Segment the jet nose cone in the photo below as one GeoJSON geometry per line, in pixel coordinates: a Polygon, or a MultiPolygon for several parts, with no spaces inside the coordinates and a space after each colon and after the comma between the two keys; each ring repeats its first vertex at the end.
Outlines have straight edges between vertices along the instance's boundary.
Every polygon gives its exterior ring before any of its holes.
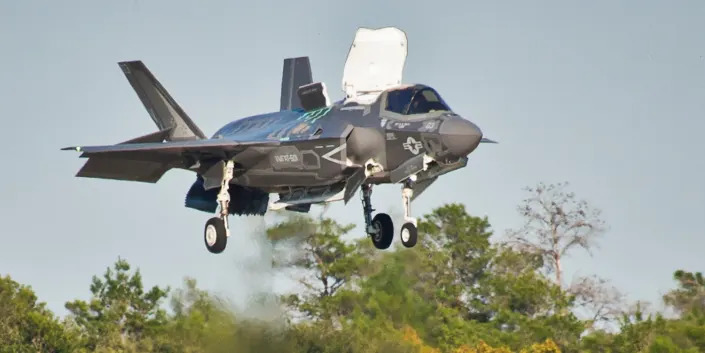
{"type": "Polygon", "coordinates": [[[483,136],[481,130],[473,123],[464,119],[457,118],[444,121],[440,127],[439,131],[443,143],[449,151],[452,154],[459,157],[465,157],[475,149],[479,144],[483,136]]]}

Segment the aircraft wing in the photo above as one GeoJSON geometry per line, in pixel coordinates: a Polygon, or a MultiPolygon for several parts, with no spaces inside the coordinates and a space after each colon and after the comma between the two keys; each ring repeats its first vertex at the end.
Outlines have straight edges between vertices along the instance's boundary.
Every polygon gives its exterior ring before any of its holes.
{"type": "Polygon", "coordinates": [[[278,146],[280,141],[237,141],[221,139],[203,139],[180,141],[136,143],[126,143],[102,146],[68,147],[61,149],[82,152],[81,156],[89,159],[76,176],[96,178],[146,182],[155,183],[169,170],[173,168],[188,168],[199,160],[232,158],[233,156],[251,146],[278,146]]]}
{"type": "Polygon", "coordinates": [[[249,141],[245,142],[220,139],[206,139],[202,140],[193,140],[166,142],[134,143],[98,146],[89,146],[83,147],[79,146],[62,148],[62,150],[73,150],[84,153],[80,157],[91,157],[96,156],[114,158],[124,158],[134,160],[162,161],[174,158],[180,158],[184,153],[205,154],[218,156],[238,151],[252,145],[273,146],[279,145],[280,141],[249,141]]]}

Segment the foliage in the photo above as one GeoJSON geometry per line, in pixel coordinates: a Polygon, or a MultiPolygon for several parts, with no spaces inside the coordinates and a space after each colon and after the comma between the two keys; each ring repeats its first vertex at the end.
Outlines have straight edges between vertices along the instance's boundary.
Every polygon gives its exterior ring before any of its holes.
{"type": "Polygon", "coordinates": [[[633,310],[622,309],[621,294],[598,277],[584,277],[565,288],[560,280],[560,258],[575,246],[589,250],[595,237],[604,227],[597,214],[571,193],[562,191],[565,185],[551,186],[539,184],[522,209],[529,225],[513,236],[520,243],[493,242],[489,219],[469,215],[462,204],[445,204],[424,215],[419,222],[419,244],[413,249],[396,248],[378,252],[365,237],[349,240],[355,227],[341,224],[330,218],[297,215],[286,217],[267,229],[267,236],[278,251],[273,258],[275,267],[298,278],[303,288],[281,295],[287,318],[277,321],[241,318],[223,299],[199,288],[195,279],[185,278],[182,287],[173,290],[156,286],[145,289],[139,269],[134,271],[125,259],[119,259],[100,276],[93,276],[89,299],[66,302],[70,316],[61,322],[43,306],[30,288],[5,277],[0,277],[0,352],[284,352],[535,353],[579,353],[705,352],[705,282],[700,272],[675,271],[676,287],[664,296],[664,302],[679,315],[669,319],[660,313],[647,313],[639,303],[633,310]],[[617,333],[599,329],[593,324],[609,319],[618,325],[617,333]],[[580,308],[589,308],[593,313],[584,319],[573,313],[580,308]]]}
{"type": "Polygon", "coordinates": [[[680,313],[688,315],[695,319],[705,316],[705,280],[701,272],[694,273],[681,270],[677,270],[674,274],[674,278],[678,283],[678,288],[673,290],[664,296],[665,303],[671,306],[680,313]]]}
{"type": "Polygon", "coordinates": [[[67,326],[58,321],[50,311],[45,308],[45,303],[38,302],[34,291],[29,287],[18,283],[9,276],[0,276],[0,352],[72,352],[79,346],[74,332],[67,326]]]}
{"type": "Polygon", "coordinates": [[[359,276],[365,265],[365,258],[356,245],[345,242],[340,238],[353,229],[353,225],[341,225],[333,220],[326,218],[317,221],[310,217],[300,216],[293,216],[267,229],[267,235],[275,244],[288,241],[294,246],[285,249],[294,253],[287,261],[274,261],[276,267],[302,270],[307,272],[307,276],[303,276],[299,281],[307,290],[302,293],[293,293],[283,299],[287,304],[301,312],[308,318],[330,318],[335,315],[334,308],[335,302],[331,299],[336,293],[353,279],[359,276]]]}
{"type": "Polygon", "coordinates": [[[92,296],[89,301],[77,300],[66,303],[65,307],[69,310],[73,322],[79,329],[89,351],[106,352],[117,350],[145,350],[153,344],[152,339],[164,329],[167,323],[166,313],[160,306],[161,302],[167,295],[168,289],[163,289],[155,286],[145,293],[143,286],[140,271],[129,274],[130,266],[124,259],[118,259],[113,268],[107,268],[102,280],[94,275],[90,289],[92,296]]]}

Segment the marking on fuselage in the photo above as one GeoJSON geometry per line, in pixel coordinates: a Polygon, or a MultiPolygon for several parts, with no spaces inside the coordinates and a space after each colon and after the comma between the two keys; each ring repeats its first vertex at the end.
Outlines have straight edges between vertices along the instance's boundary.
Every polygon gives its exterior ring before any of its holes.
{"type": "Polygon", "coordinates": [[[366,108],[363,106],[359,106],[360,105],[356,106],[352,106],[344,107],[339,110],[343,111],[359,110],[363,110],[366,108]]]}
{"type": "Polygon", "coordinates": [[[422,126],[419,130],[419,131],[426,132],[432,132],[436,130],[438,126],[438,121],[434,120],[430,120],[432,121],[428,121],[424,122],[422,126]]]}
{"type": "Polygon", "coordinates": [[[408,137],[405,143],[403,143],[403,147],[404,149],[409,151],[415,155],[417,155],[420,151],[423,146],[422,142],[418,141],[416,141],[412,136],[408,137]]]}
{"type": "Polygon", "coordinates": [[[332,107],[326,107],[322,108],[306,112],[298,118],[296,120],[304,121],[312,124],[326,115],[332,110],[332,107]]]}
{"type": "Polygon", "coordinates": [[[285,154],[281,155],[275,155],[274,158],[276,162],[281,163],[287,163],[298,162],[299,160],[298,156],[295,154],[285,154]]]}
{"type": "Polygon", "coordinates": [[[344,161],[333,158],[331,156],[335,154],[346,148],[346,143],[343,143],[343,144],[332,150],[321,156],[323,158],[334,163],[342,165],[347,166],[346,162],[344,161]]]}

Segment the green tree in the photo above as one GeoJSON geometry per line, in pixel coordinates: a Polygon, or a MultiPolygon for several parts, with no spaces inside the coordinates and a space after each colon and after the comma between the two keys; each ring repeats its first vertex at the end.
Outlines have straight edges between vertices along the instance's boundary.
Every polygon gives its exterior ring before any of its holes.
{"type": "Polygon", "coordinates": [[[464,310],[467,318],[483,321],[489,320],[485,312],[478,312],[472,303],[482,298],[475,298],[473,293],[479,280],[484,276],[488,265],[494,254],[489,239],[492,235],[488,219],[476,217],[469,215],[462,204],[452,203],[433,209],[430,214],[424,215],[419,224],[419,233],[421,249],[415,251],[423,252],[424,272],[420,280],[433,288],[433,296],[445,306],[464,310]]]}
{"type": "Polygon", "coordinates": [[[205,353],[226,352],[293,352],[291,333],[283,326],[278,326],[271,323],[254,320],[238,319],[237,315],[229,306],[227,301],[198,288],[194,279],[187,277],[184,281],[184,288],[175,290],[171,299],[171,307],[174,314],[170,318],[165,340],[159,346],[162,351],[173,352],[201,352],[205,353]]]}
{"type": "Polygon", "coordinates": [[[472,323],[463,319],[462,312],[455,308],[445,307],[440,301],[428,296],[429,284],[421,281],[421,277],[425,274],[424,269],[423,255],[415,251],[398,251],[386,253],[380,261],[378,270],[359,283],[359,291],[346,290],[338,295],[340,305],[346,312],[345,329],[364,333],[365,336],[382,337],[407,326],[413,328],[425,343],[445,349],[449,349],[468,340],[474,334],[490,339],[491,335],[483,336],[476,330],[471,329],[472,323]]]}
{"type": "Polygon", "coordinates": [[[79,348],[77,338],[74,332],[65,326],[45,307],[45,303],[39,301],[33,290],[28,286],[19,284],[9,276],[0,276],[0,352],[74,352],[79,348]]]}
{"type": "Polygon", "coordinates": [[[148,291],[144,291],[141,274],[138,270],[131,274],[128,262],[122,259],[118,259],[111,270],[109,266],[101,279],[94,275],[90,289],[92,296],[89,301],[78,300],[67,302],[65,306],[71,314],[71,319],[80,330],[85,341],[86,348],[91,351],[137,350],[142,351],[149,350],[154,341],[154,337],[163,330],[167,322],[166,312],[160,306],[162,300],[167,296],[168,288],[163,289],[155,286],[148,291]]]}
{"type": "Polygon", "coordinates": [[[667,319],[659,312],[647,314],[641,303],[637,302],[634,309],[624,312],[620,320],[620,329],[618,333],[610,334],[603,331],[596,331],[584,337],[581,343],[583,351],[587,353],[598,352],[632,353],[661,352],[679,352],[692,353],[705,351],[705,326],[701,321],[677,318],[673,319],[667,319]]]}
{"type": "Polygon", "coordinates": [[[664,302],[674,308],[681,315],[695,318],[705,316],[705,280],[701,272],[694,273],[681,270],[677,270],[672,277],[677,281],[678,287],[668,293],[664,297],[664,302]]]}
{"type": "Polygon", "coordinates": [[[489,324],[506,334],[503,343],[516,350],[534,343],[550,339],[556,342],[563,352],[575,351],[581,333],[584,329],[584,324],[568,310],[573,305],[574,297],[563,290],[540,272],[542,261],[536,254],[517,251],[501,245],[495,245],[495,254],[483,278],[479,282],[475,293],[480,300],[475,302],[476,306],[490,318],[489,324]]]}
{"type": "Polygon", "coordinates": [[[329,218],[315,219],[311,217],[297,215],[288,218],[267,229],[267,235],[275,246],[282,244],[285,248],[285,252],[293,255],[283,261],[275,257],[274,266],[282,269],[287,268],[304,274],[299,277],[299,282],[306,288],[306,292],[291,294],[285,298],[285,302],[309,318],[331,318],[339,314],[332,302],[331,298],[342,288],[360,275],[368,262],[362,252],[366,248],[361,244],[357,244],[344,241],[342,237],[353,229],[355,225],[342,225],[329,218]]]}
{"type": "Polygon", "coordinates": [[[489,239],[491,235],[489,223],[486,218],[472,217],[460,204],[448,204],[435,209],[419,223],[421,243],[412,251],[406,250],[387,252],[376,262],[375,271],[359,281],[357,290],[348,289],[338,293],[336,304],[347,313],[347,328],[373,335],[407,326],[411,327],[424,342],[445,352],[450,352],[465,344],[471,345],[486,342],[494,346],[505,345],[517,349],[555,337],[562,347],[575,347],[584,325],[571,314],[560,314],[561,309],[570,307],[573,298],[541,273],[542,257],[532,253],[518,252],[506,247],[490,245],[489,239]]]}

